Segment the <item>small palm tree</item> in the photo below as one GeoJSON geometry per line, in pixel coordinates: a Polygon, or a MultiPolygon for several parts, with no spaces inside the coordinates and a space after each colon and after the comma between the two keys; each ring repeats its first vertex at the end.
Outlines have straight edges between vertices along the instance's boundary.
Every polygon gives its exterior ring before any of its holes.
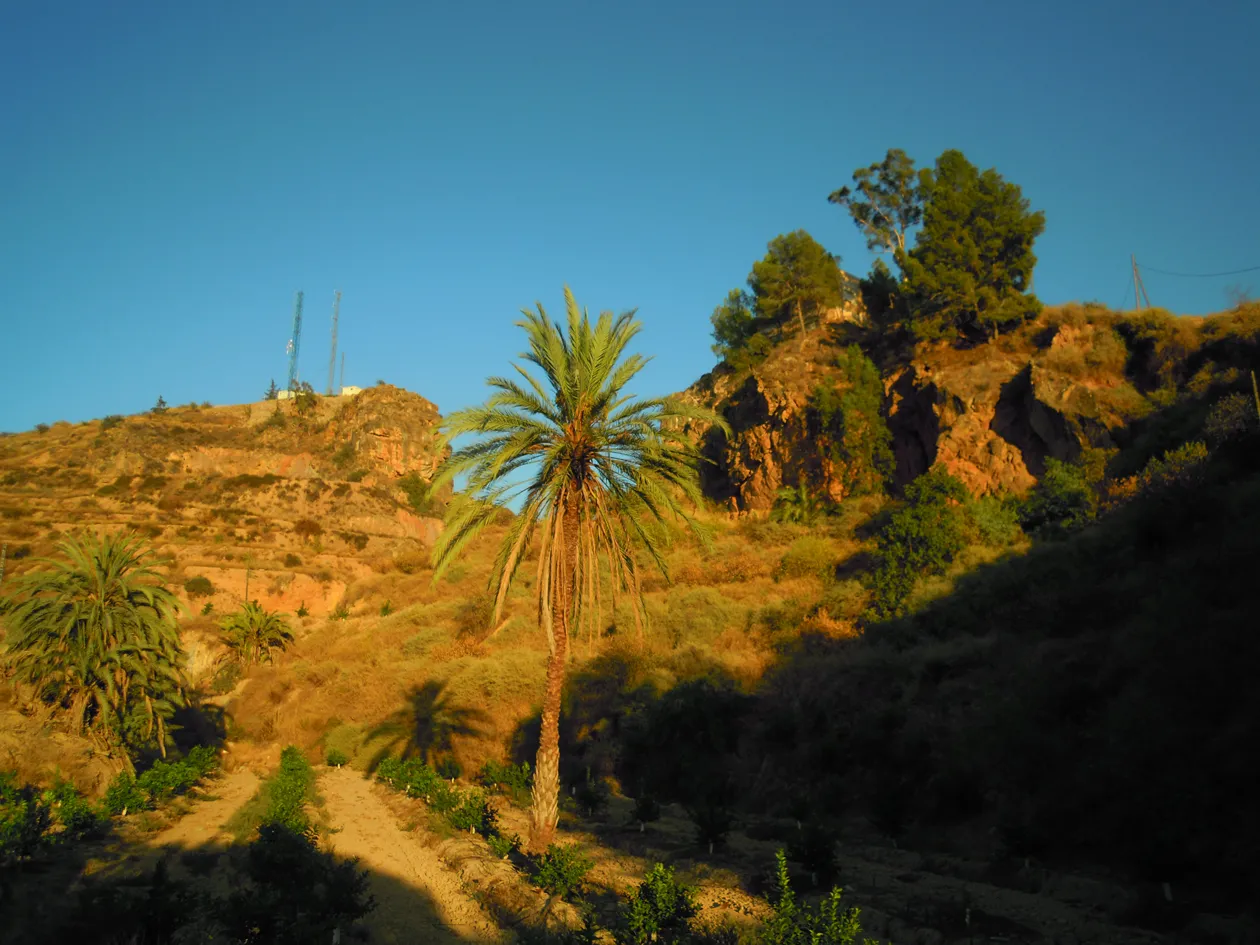
{"type": "Polygon", "coordinates": [[[223,633],[223,641],[228,647],[232,657],[246,667],[271,661],[275,650],[283,651],[294,638],[291,629],[283,613],[266,611],[256,600],[244,604],[241,609],[221,620],[219,625],[223,633]]]}
{"type": "Polygon", "coordinates": [[[182,606],[154,569],[154,553],[139,536],[119,533],[102,537],[73,537],[58,544],[61,559],[43,559],[47,566],[19,577],[0,610],[7,614],[8,634],[5,660],[21,681],[33,685],[37,697],[67,712],[78,732],[88,731],[108,743],[126,742],[128,718],[142,710],[146,724],[143,738],[155,737],[160,751],[165,755],[165,721],[185,700],[184,656],[176,620],[182,606]]]}
{"type": "Polygon", "coordinates": [[[584,619],[594,626],[600,615],[601,561],[611,581],[613,594],[630,593],[637,622],[643,617],[637,549],[642,547],[664,573],[659,539],[647,524],[673,516],[693,524],[680,501],[700,502],[695,446],[680,435],[681,421],[694,419],[721,424],[712,414],[671,399],[634,399],[623,391],[648,360],[625,350],[640,329],[631,312],[616,316],[604,312],[593,325],[566,286],[567,332],[550,320],[540,304],[537,312],[523,311],[529,350],[521,356],[543,373],[541,381],[523,367],[513,365],[522,380],[493,376],[487,383],[495,391],[483,405],[456,412],[443,423],[447,442],[467,433],[476,439],[452,453],[434,478],[434,487],[466,475],[465,493],[447,509],[446,526],[433,552],[435,581],[479,532],[496,520],[503,506],[518,499],[521,504],[496,558],[489,585],[496,593],[493,621],[498,621],[511,583],[533,538],[539,538],[539,555],[536,585],[539,617],[549,648],[533,794],[529,847],[542,852],[553,838],[559,807],[559,715],[570,635],[584,619]]]}

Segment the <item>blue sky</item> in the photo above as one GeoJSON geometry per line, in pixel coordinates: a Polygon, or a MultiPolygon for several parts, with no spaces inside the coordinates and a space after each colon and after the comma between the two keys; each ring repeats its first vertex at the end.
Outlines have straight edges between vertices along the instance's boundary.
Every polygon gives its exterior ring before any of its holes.
{"type": "MultiPolygon", "coordinates": [[[[522,345],[516,315],[537,300],[558,314],[565,282],[591,310],[639,308],[642,350],[657,356],[640,382],[641,394],[679,390],[711,367],[708,315],[778,233],[805,227],[856,272],[870,264],[857,229],[825,196],[895,146],[927,165],[945,148],[959,148],[980,167],[996,167],[1048,216],[1035,285],[1045,302],[1130,300],[1129,253],[1153,268],[1205,273],[1260,265],[1256,37],[1260,35],[1260,4],[1245,2],[876,3],[808,2],[333,3],[316,0],[199,3],[2,0],[0,7],[0,396],[0,431],[144,410],[156,401],[234,403],[258,399],[271,377],[283,384],[294,290],[306,290],[301,374],[320,388],[326,383],[332,291],[340,289],[347,384],[385,380],[422,393],[445,411],[483,399],[485,376],[503,371],[522,345]]],[[[1229,278],[1145,277],[1153,302],[1185,314],[1224,309],[1231,285],[1260,295],[1260,272],[1229,278]]]]}

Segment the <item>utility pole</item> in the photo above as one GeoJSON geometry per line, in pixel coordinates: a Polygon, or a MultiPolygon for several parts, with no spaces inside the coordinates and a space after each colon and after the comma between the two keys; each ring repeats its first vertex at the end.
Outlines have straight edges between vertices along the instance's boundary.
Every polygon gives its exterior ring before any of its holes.
{"type": "Polygon", "coordinates": [[[1137,310],[1151,307],[1150,301],[1141,278],[1139,268],[1134,254],[1131,254],[1131,260],[1134,283],[1135,301],[1135,306],[1137,310]],[[1143,298],[1145,301],[1145,307],[1143,304],[1143,298]]]}

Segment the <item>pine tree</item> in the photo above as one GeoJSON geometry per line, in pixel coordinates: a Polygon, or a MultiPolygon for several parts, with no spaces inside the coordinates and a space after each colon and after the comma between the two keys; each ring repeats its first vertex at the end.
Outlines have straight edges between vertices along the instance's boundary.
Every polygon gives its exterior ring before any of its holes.
{"type": "Polygon", "coordinates": [[[1031,211],[1019,187],[1004,180],[993,168],[981,173],[960,151],[948,150],[939,157],[933,170],[922,172],[921,185],[926,200],[922,226],[913,249],[906,255],[905,280],[913,334],[921,340],[951,337],[967,332],[994,337],[1004,327],[1012,326],[1037,315],[1042,305],[1029,290],[1036,259],[1031,246],[1045,228],[1044,213],[1031,211]]]}
{"type": "Polygon", "coordinates": [[[151,412],[156,415],[164,413],[167,409],[167,404],[162,396],[160,394],[151,412]]]}
{"type": "Polygon", "coordinates": [[[264,399],[268,401],[275,400],[278,398],[278,389],[273,377],[270,382],[270,384],[264,395],[264,399]]]}
{"type": "Polygon", "coordinates": [[[829,253],[806,231],[800,230],[781,235],[770,242],[766,256],[754,264],[748,282],[753,294],[756,314],[768,324],[780,325],[793,318],[798,322],[802,343],[806,328],[806,316],[815,317],[824,310],[842,305],[848,297],[847,278],[838,265],[838,258],[829,253]]]}

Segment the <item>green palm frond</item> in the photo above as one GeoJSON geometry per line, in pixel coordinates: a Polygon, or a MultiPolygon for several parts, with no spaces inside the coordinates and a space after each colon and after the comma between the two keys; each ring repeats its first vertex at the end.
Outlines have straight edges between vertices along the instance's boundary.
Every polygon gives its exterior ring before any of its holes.
{"type": "MultiPolygon", "coordinates": [[[[153,719],[154,706],[168,715],[185,702],[184,655],[176,621],[183,607],[155,570],[155,555],[137,535],[120,533],[101,537],[84,536],[66,539],[57,545],[58,557],[39,561],[42,566],[18,578],[3,603],[8,629],[5,661],[21,682],[31,685],[36,697],[64,709],[80,730],[88,730],[110,741],[120,737],[123,723],[132,709],[143,705],[153,719]]],[[[160,717],[155,722],[160,735],[165,725],[160,717]]],[[[164,738],[159,737],[159,749],[165,751],[164,738]]]]}
{"type": "Polygon", "coordinates": [[[255,601],[244,603],[241,609],[221,620],[219,625],[224,641],[233,657],[246,666],[272,661],[274,650],[283,651],[294,638],[291,628],[283,614],[267,611],[255,601]]]}
{"type": "Polygon", "coordinates": [[[636,604],[636,621],[642,618],[638,553],[645,552],[662,571],[665,564],[659,540],[644,522],[674,520],[696,525],[688,508],[700,502],[696,446],[678,432],[691,420],[726,426],[715,414],[671,398],[636,399],[624,390],[649,361],[627,349],[641,329],[632,311],[615,316],[605,311],[592,321],[566,286],[564,328],[541,307],[522,312],[528,347],[514,368],[522,381],[496,376],[487,381],[493,392],[486,403],[451,414],[442,427],[447,443],[466,438],[436,473],[434,484],[463,479],[464,493],[448,510],[446,527],[433,552],[435,581],[474,538],[496,519],[500,508],[519,499],[520,509],[498,553],[490,581],[496,602],[494,620],[498,622],[511,583],[531,543],[539,543],[537,588],[540,621],[550,637],[552,614],[561,610],[571,619],[598,620],[603,604],[601,587],[609,583],[614,597],[627,592],[636,604]],[[577,533],[565,538],[566,517],[577,533]]]}

